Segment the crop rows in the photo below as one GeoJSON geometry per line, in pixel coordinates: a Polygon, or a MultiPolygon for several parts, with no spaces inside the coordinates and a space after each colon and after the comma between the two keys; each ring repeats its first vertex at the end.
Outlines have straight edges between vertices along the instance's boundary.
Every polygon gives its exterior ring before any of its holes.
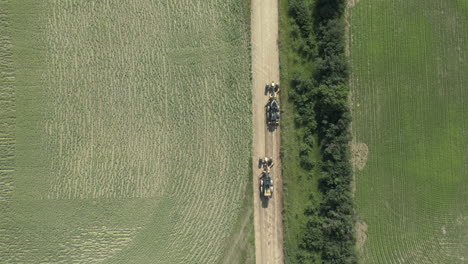
{"type": "Polygon", "coordinates": [[[468,69],[468,22],[466,10],[455,1],[434,0],[428,1],[372,1],[360,0],[350,11],[351,35],[350,39],[353,73],[351,82],[353,115],[353,132],[356,145],[367,144],[367,164],[356,171],[356,196],[361,225],[367,226],[367,235],[357,234],[362,238],[366,238],[360,251],[362,263],[465,263],[468,259],[468,151],[468,120],[466,102],[468,95],[468,79],[466,73],[468,69]]]}
{"type": "MultiPolygon", "coordinates": [[[[0,124],[0,204],[8,202],[10,199],[13,188],[14,155],[14,148],[15,138],[14,134],[15,118],[15,113],[14,104],[15,100],[13,68],[12,64],[11,41],[8,30],[9,30],[9,19],[7,13],[3,10],[0,9],[0,107],[1,111],[0,116],[1,123],[0,124]]],[[[4,4],[5,1],[0,1],[0,4],[4,4]]]]}
{"type": "MultiPolygon", "coordinates": [[[[13,223],[9,214],[11,211],[11,197],[14,189],[13,182],[15,155],[15,135],[14,131],[15,127],[15,109],[14,72],[12,62],[11,40],[9,32],[10,25],[8,13],[4,10],[0,9],[0,110],[0,194],[0,211],[2,216],[0,220],[0,257],[5,256],[5,252],[9,247],[9,232],[13,223]]],[[[0,5],[4,5],[7,1],[1,0],[0,5]]]]}
{"type": "MultiPolygon", "coordinates": [[[[160,1],[138,0],[122,2],[117,0],[95,1],[72,0],[68,1],[51,0],[47,2],[46,21],[43,34],[45,67],[41,76],[42,89],[47,98],[43,106],[44,119],[37,121],[42,137],[37,139],[46,156],[45,175],[41,175],[47,186],[41,201],[34,201],[48,210],[64,210],[58,214],[72,222],[64,224],[59,218],[47,223],[48,216],[23,209],[38,219],[27,231],[10,229],[12,248],[7,252],[0,251],[12,263],[28,262],[43,263],[156,263],[216,263],[229,246],[227,239],[233,230],[248,182],[251,134],[248,35],[242,2],[215,0],[204,1],[174,0],[160,1]],[[37,229],[63,230],[56,237],[46,236],[41,246],[37,229]],[[138,215],[132,215],[133,208],[141,206],[139,200],[145,203],[138,215]],[[28,243],[23,240],[30,232],[32,238],[28,243]],[[77,206],[86,213],[74,214],[77,206]]],[[[19,206],[26,208],[28,201],[20,201],[19,206]]],[[[18,186],[24,193],[29,187],[18,186]]]]}

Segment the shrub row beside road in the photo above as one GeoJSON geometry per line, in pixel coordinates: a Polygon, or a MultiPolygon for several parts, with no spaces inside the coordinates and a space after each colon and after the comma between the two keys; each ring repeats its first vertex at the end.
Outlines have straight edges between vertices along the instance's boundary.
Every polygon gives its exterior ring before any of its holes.
{"type": "Polygon", "coordinates": [[[351,117],[347,100],[349,90],[348,86],[349,70],[348,62],[345,53],[345,25],[343,19],[346,4],[344,0],[316,0],[313,5],[309,5],[303,0],[289,0],[288,12],[293,21],[291,36],[301,43],[296,52],[303,58],[314,61],[315,71],[307,77],[299,73],[294,73],[290,84],[293,90],[289,92],[290,100],[294,102],[297,112],[295,119],[296,126],[300,127],[305,129],[303,143],[300,148],[300,164],[305,170],[310,170],[315,166],[309,155],[317,137],[321,154],[319,188],[321,195],[321,199],[317,206],[311,206],[304,213],[308,218],[301,246],[306,253],[297,256],[297,260],[300,264],[313,262],[306,256],[319,254],[323,263],[357,263],[355,248],[353,196],[351,191],[352,169],[349,161],[350,157],[349,143],[351,139],[349,128],[351,117]]]}

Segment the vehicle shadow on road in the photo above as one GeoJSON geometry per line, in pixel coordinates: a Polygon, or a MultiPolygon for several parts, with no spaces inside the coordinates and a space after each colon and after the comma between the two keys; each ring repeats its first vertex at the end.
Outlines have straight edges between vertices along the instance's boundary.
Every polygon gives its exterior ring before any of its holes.
{"type": "Polygon", "coordinates": [[[267,128],[268,132],[273,132],[277,129],[278,125],[274,124],[267,124],[267,128]]]}
{"type": "Polygon", "coordinates": [[[262,203],[260,204],[262,204],[262,208],[268,208],[269,200],[269,198],[267,198],[263,197],[260,193],[260,199],[262,203]]]}

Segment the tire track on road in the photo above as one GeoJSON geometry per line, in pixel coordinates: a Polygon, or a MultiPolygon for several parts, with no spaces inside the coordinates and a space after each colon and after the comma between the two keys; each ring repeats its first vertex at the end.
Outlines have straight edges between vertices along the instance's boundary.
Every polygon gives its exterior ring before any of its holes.
{"type": "Polygon", "coordinates": [[[283,263],[283,232],[282,213],[283,199],[281,165],[279,158],[280,135],[279,128],[272,132],[267,130],[265,116],[265,106],[269,98],[264,93],[265,84],[273,80],[279,81],[278,29],[278,5],[277,0],[252,0],[252,43],[253,97],[252,107],[253,115],[253,144],[254,210],[255,232],[256,264],[268,264],[283,263]],[[266,155],[273,157],[274,165],[271,171],[274,184],[274,193],[267,206],[260,198],[259,191],[259,176],[262,170],[258,168],[258,158],[266,155]]]}

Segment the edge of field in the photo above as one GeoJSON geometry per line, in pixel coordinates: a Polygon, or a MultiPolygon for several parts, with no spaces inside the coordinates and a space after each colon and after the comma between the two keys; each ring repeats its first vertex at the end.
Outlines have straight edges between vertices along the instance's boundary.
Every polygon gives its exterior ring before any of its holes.
{"type": "MultiPolygon", "coordinates": [[[[250,187],[253,183],[251,175],[253,174],[252,167],[252,154],[250,153],[247,163],[249,170],[247,183],[243,202],[240,207],[240,213],[236,221],[232,232],[227,239],[228,243],[224,254],[220,258],[220,263],[225,264],[236,264],[241,263],[250,264],[254,264],[256,260],[255,257],[255,242],[254,221],[253,194],[250,187]]],[[[247,32],[248,36],[247,39],[251,39],[251,0],[244,0],[244,10],[243,14],[245,22],[247,26],[247,32]]],[[[249,61],[251,62],[251,42],[248,46],[249,61]]],[[[250,62],[250,81],[252,81],[252,66],[250,62]]],[[[252,98],[250,98],[249,106],[251,103],[252,98]]]]}
{"type": "MultiPolygon", "coordinates": [[[[288,14],[288,6],[289,0],[279,0],[279,41],[281,92],[280,94],[282,107],[281,140],[281,153],[284,196],[284,212],[283,216],[285,263],[290,264],[297,263],[296,255],[305,253],[300,251],[300,245],[302,242],[302,235],[305,231],[308,218],[303,213],[312,203],[310,196],[313,192],[315,201],[317,204],[321,197],[318,187],[318,179],[319,175],[318,166],[309,172],[301,167],[299,163],[299,153],[304,133],[303,129],[295,127],[294,118],[296,111],[294,103],[289,100],[289,91],[291,87],[292,74],[296,71],[304,75],[313,73],[315,66],[313,62],[303,63],[295,51],[297,45],[294,41],[290,34],[291,30],[290,18],[288,14]]],[[[320,153],[318,148],[313,148],[311,158],[315,164],[320,163],[320,153]]],[[[320,256],[314,256],[317,260],[320,256]]]]}
{"type": "Polygon", "coordinates": [[[228,238],[227,248],[219,263],[226,264],[236,264],[240,263],[251,264],[255,263],[255,246],[253,210],[253,194],[250,187],[253,184],[251,175],[252,171],[252,162],[249,157],[249,177],[246,187],[245,194],[245,198],[241,205],[240,210],[241,213],[238,218],[232,230],[234,230],[228,238]]]}
{"type": "Polygon", "coordinates": [[[41,155],[41,142],[37,140],[42,132],[38,127],[44,118],[41,109],[48,106],[44,103],[45,94],[41,87],[43,79],[42,73],[38,70],[43,67],[44,41],[40,36],[40,27],[42,24],[37,22],[37,19],[44,19],[42,13],[44,6],[36,1],[27,0],[25,1],[8,1],[8,9],[12,12],[11,19],[11,31],[14,73],[15,77],[14,83],[16,124],[15,131],[16,142],[15,143],[15,164],[14,181],[15,191],[13,195],[17,199],[23,200],[28,199],[43,199],[42,194],[47,187],[47,181],[36,175],[45,175],[44,170],[48,170],[43,165],[47,156],[41,155]],[[17,188],[17,186],[34,186],[30,188],[17,188]],[[29,191],[25,193],[25,190],[34,190],[33,192],[29,191]]]}

